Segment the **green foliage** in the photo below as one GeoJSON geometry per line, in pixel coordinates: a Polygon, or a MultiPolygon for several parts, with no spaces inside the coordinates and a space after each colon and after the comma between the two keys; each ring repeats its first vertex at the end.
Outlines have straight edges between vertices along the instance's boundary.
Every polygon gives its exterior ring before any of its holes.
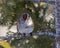
{"type": "MultiPolygon", "coordinates": [[[[40,20],[39,15],[39,11],[42,9],[38,3],[39,6],[37,8],[34,6],[34,2],[28,1],[22,0],[24,1],[15,0],[11,1],[13,0],[8,0],[10,1],[6,0],[6,3],[3,4],[3,9],[1,9],[5,12],[3,12],[3,17],[2,15],[3,19],[1,20],[2,22],[2,24],[10,24],[11,25],[10,28],[14,23],[15,22],[16,22],[22,13],[26,12],[30,14],[34,22],[35,28],[34,27],[34,31],[35,33],[38,29],[38,22],[41,22],[42,20],[41,21],[42,17],[40,20]],[[32,10],[33,8],[34,12],[32,12],[32,10]],[[26,6],[25,5],[27,5],[27,9],[26,6]],[[32,9],[30,9],[31,7],[32,9]],[[5,9],[6,10],[4,10],[4,9],[5,9]]],[[[44,11],[43,14],[45,14],[46,10],[45,9],[46,9],[48,8],[44,8],[44,11]]],[[[1,23],[1,22],[0,21],[0,23],[1,23]]]]}
{"type": "MultiPolygon", "coordinates": [[[[37,32],[37,31],[42,30],[42,31],[45,31],[46,25],[48,23],[46,21],[44,22],[44,17],[49,6],[48,6],[48,3],[47,3],[47,6],[45,8],[40,6],[40,3],[37,3],[38,4],[38,7],[35,7],[34,3],[36,3],[36,2],[32,2],[28,0],[6,0],[5,3],[2,4],[2,9],[1,9],[3,13],[2,17],[0,18],[0,24],[2,24],[2,25],[10,25],[9,30],[11,28],[11,26],[15,24],[15,22],[17,22],[18,18],[21,16],[21,14],[26,12],[26,13],[29,13],[29,14],[32,18],[34,23],[34,32],[37,32]],[[41,12],[41,10],[43,10],[43,12],[42,12],[43,15],[42,16],[40,19],[39,16],[40,13],[39,12],[41,12]],[[1,19],[1,18],[3,18],[1,19]],[[27,7],[26,7],[27,6],[27,7]],[[32,11],[33,10],[33,11],[32,11]]],[[[49,27],[50,25],[48,26],[49,27]]],[[[50,24],[50,23],[49,23],[50,24]]]]}
{"type": "MultiPolygon", "coordinates": [[[[18,18],[21,16],[21,14],[26,12],[26,13],[29,13],[30,16],[32,17],[34,24],[34,31],[33,32],[42,31],[43,32],[48,28],[48,29],[50,29],[55,32],[55,28],[51,29],[50,24],[52,24],[49,22],[48,23],[46,21],[44,22],[44,17],[48,8],[48,5],[45,8],[42,8],[39,4],[38,2],[38,7],[36,7],[34,6],[34,2],[28,1],[28,0],[6,0],[6,2],[1,5],[2,9],[1,9],[2,15],[0,19],[0,24],[2,24],[2,25],[10,25],[10,27],[9,28],[16,23],[15,22],[17,22],[18,18]],[[39,18],[39,14],[41,14],[39,12],[41,12],[41,9],[43,10],[43,13],[42,13],[43,14],[41,18],[39,18]],[[32,9],[34,12],[32,12],[32,9]],[[27,6],[27,8],[26,7],[27,6]],[[47,25],[47,24],[49,24],[47,25]]],[[[54,38],[50,37],[50,36],[39,36],[39,38],[38,39],[35,39],[33,37],[25,37],[20,39],[15,39],[13,41],[11,41],[11,44],[12,46],[16,46],[16,48],[24,47],[23,48],[54,48],[54,44],[53,41],[54,41],[54,38]],[[30,42],[26,44],[26,43],[23,43],[27,38],[30,42]],[[18,43],[20,43],[21,46],[20,47],[18,47],[18,43]]],[[[53,23],[54,24],[54,23],[53,23]]]]}
{"type": "Polygon", "coordinates": [[[24,46],[22,47],[24,48],[32,48],[30,47],[35,48],[55,48],[54,45],[54,37],[48,36],[42,35],[44,36],[40,36],[36,39],[35,40],[32,36],[30,37],[24,37],[20,39],[16,39],[11,42],[12,44],[10,45],[15,46],[17,47],[19,48],[20,47],[24,46]],[[29,40],[29,42],[27,43],[24,42],[27,40],[29,40]],[[20,42],[20,46],[18,47],[18,45],[20,42]]]}

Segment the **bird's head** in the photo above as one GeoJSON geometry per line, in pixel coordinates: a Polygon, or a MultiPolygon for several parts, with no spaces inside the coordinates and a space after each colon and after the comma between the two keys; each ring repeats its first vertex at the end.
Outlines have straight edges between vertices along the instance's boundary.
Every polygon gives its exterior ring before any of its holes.
{"type": "Polygon", "coordinates": [[[26,13],[22,15],[23,19],[26,20],[27,18],[27,14],[26,13]]]}

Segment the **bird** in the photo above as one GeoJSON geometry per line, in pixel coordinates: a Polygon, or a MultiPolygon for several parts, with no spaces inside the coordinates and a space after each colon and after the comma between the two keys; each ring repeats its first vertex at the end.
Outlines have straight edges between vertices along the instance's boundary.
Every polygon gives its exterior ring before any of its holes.
{"type": "Polygon", "coordinates": [[[30,33],[31,34],[34,29],[34,25],[33,21],[31,17],[28,13],[23,13],[19,18],[17,22],[17,31],[20,33],[26,35],[24,34],[29,34],[30,33]]]}

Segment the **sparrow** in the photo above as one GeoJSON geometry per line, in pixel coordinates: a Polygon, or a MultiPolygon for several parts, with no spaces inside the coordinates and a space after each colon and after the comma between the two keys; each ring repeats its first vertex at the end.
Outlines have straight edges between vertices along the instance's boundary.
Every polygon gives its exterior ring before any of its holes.
{"type": "Polygon", "coordinates": [[[20,33],[25,35],[27,33],[28,34],[32,32],[34,28],[33,20],[32,20],[31,16],[27,13],[23,13],[19,18],[17,24],[17,31],[20,33]]]}

